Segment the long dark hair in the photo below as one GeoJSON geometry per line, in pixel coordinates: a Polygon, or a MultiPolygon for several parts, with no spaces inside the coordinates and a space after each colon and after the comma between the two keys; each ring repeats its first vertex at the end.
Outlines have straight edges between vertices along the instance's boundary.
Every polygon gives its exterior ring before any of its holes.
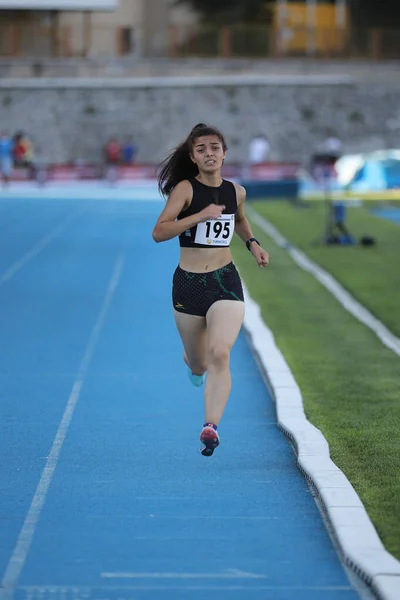
{"type": "Polygon", "coordinates": [[[186,139],[171,152],[161,165],[158,175],[158,189],[163,196],[168,196],[177,184],[186,179],[194,177],[199,173],[197,165],[192,161],[190,156],[193,150],[193,147],[197,139],[204,136],[214,135],[218,137],[225,152],[227,149],[227,145],[224,136],[217,128],[209,126],[203,123],[198,123],[191,131],[186,139]]]}

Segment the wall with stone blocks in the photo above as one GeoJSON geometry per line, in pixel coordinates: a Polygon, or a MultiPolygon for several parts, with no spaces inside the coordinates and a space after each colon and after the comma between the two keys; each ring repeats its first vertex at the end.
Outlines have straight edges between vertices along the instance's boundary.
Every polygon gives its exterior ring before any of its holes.
{"type": "Polygon", "coordinates": [[[367,82],[325,84],[311,83],[226,83],[222,77],[207,83],[166,83],[127,81],[96,83],[77,80],[68,84],[44,81],[19,84],[10,80],[0,82],[0,129],[6,129],[11,133],[18,129],[26,129],[34,142],[37,159],[44,162],[63,162],[78,159],[97,161],[102,158],[102,146],[111,135],[123,140],[127,135],[132,135],[139,147],[138,162],[158,162],[186,135],[193,125],[200,121],[216,125],[225,133],[229,145],[228,162],[245,161],[250,138],[261,131],[270,138],[273,160],[297,161],[307,163],[310,155],[318,144],[329,135],[336,135],[343,141],[345,151],[356,152],[400,146],[400,82],[380,82],[376,87],[367,82]]]}

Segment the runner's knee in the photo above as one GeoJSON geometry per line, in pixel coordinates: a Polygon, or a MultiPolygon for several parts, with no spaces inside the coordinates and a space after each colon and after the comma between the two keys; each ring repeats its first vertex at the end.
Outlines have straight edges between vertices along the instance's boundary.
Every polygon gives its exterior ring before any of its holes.
{"type": "Polygon", "coordinates": [[[219,370],[225,369],[229,364],[230,353],[230,349],[228,345],[219,343],[218,342],[210,345],[208,352],[208,360],[210,365],[219,370]]]}
{"type": "Polygon", "coordinates": [[[188,365],[193,373],[197,375],[203,375],[207,370],[207,363],[205,357],[204,358],[204,359],[200,357],[192,357],[194,358],[190,359],[185,352],[185,361],[188,365]]]}

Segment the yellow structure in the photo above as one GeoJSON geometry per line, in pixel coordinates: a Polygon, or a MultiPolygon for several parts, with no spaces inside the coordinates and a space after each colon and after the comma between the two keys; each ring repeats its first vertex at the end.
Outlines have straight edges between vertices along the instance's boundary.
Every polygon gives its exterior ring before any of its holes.
{"type": "Polygon", "coordinates": [[[339,53],[344,49],[350,21],[350,13],[346,2],[338,0],[336,4],[305,0],[297,2],[278,1],[274,6],[274,26],[278,43],[278,50],[284,54],[330,54],[339,53]]]}

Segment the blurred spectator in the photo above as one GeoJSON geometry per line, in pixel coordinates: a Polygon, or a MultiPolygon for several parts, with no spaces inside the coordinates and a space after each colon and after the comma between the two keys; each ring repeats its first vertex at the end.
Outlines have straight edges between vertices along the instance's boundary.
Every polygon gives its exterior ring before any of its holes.
{"type": "Polygon", "coordinates": [[[267,161],[270,151],[270,145],[268,140],[266,136],[262,134],[257,134],[251,141],[249,147],[249,153],[248,160],[250,165],[262,164],[267,161]]]}
{"type": "Polygon", "coordinates": [[[343,145],[340,139],[336,137],[328,137],[324,142],[322,146],[322,150],[326,155],[331,157],[331,159],[335,161],[339,159],[342,155],[343,145]]]}
{"type": "Polygon", "coordinates": [[[329,208],[330,212],[326,239],[326,243],[331,244],[337,244],[354,245],[358,242],[351,234],[345,225],[346,211],[345,203],[342,201],[332,201],[329,208]]]}
{"type": "Polygon", "coordinates": [[[322,186],[329,186],[337,180],[337,173],[335,168],[335,164],[342,155],[343,147],[341,140],[339,138],[332,136],[324,140],[316,149],[311,158],[310,171],[315,180],[322,186]]]}
{"type": "Polygon", "coordinates": [[[35,168],[33,160],[33,147],[32,143],[27,135],[24,132],[20,131],[14,135],[13,153],[14,165],[18,167],[26,168],[30,170],[31,177],[35,178],[35,168]]]}
{"type": "Polygon", "coordinates": [[[121,147],[119,143],[115,138],[111,138],[105,145],[105,159],[106,165],[116,165],[120,164],[121,160],[121,147]]]}
{"type": "Polygon", "coordinates": [[[128,165],[134,164],[136,156],[137,152],[137,148],[133,141],[132,137],[128,137],[128,138],[122,149],[122,160],[123,164],[128,165]]]}
{"type": "Polygon", "coordinates": [[[4,184],[8,183],[10,179],[13,167],[13,141],[5,131],[1,131],[0,134],[0,171],[2,179],[4,184]]]}

